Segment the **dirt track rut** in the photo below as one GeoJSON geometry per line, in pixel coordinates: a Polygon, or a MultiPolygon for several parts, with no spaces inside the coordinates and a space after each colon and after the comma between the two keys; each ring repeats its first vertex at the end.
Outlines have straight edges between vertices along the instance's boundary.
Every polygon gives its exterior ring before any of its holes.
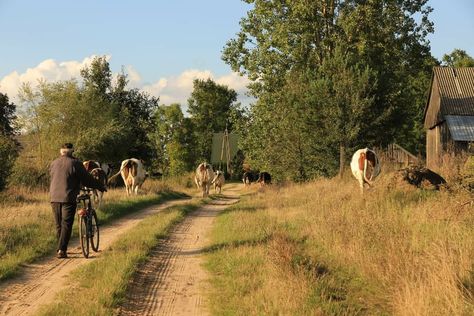
{"type": "MultiPolygon", "coordinates": [[[[43,259],[33,264],[25,265],[22,272],[19,276],[1,283],[0,286],[0,315],[31,315],[35,313],[41,305],[51,303],[54,299],[57,293],[66,288],[67,284],[67,276],[75,269],[80,266],[89,262],[101,254],[92,252],[88,260],[83,258],[77,239],[70,242],[68,252],[69,258],[60,260],[52,256],[43,259]]],[[[188,202],[185,200],[171,201],[136,212],[120,219],[106,226],[101,227],[101,232],[100,249],[105,249],[120,235],[137,224],[146,217],[173,205],[181,204],[188,202]]]]}
{"type": "Polygon", "coordinates": [[[207,278],[207,274],[202,265],[202,254],[208,243],[207,235],[218,213],[238,201],[238,195],[228,195],[236,192],[232,190],[226,190],[226,195],[204,206],[191,214],[171,232],[170,237],[161,241],[153,251],[150,258],[138,271],[129,286],[125,303],[119,310],[119,315],[206,315],[207,312],[203,294],[207,278]]]}

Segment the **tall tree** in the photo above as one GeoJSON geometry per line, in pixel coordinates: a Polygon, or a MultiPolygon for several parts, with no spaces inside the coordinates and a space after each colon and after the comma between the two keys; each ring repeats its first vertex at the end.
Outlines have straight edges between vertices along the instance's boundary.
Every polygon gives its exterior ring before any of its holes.
{"type": "Polygon", "coordinates": [[[184,117],[179,104],[172,104],[168,106],[161,105],[156,111],[154,116],[155,124],[154,131],[151,135],[152,142],[154,145],[154,150],[157,154],[154,164],[154,168],[161,171],[163,174],[173,176],[180,175],[192,169],[194,163],[193,146],[194,144],[192,126],[190,118],[184,117]]]}
{"type": "Polygon", "coordinates": [[[226,127],[229,122],[228,118],[230,109],[234,106],[237,99],[237,93],[232,89],[230,89],[226,86],[217,84],[211,79],[204,80],[196,79],[192,82],[194,87],[188,102],[188,112],[191,116],[194,127],[195,138],[197,142],[197,158],[209,161],[211,157],[212,134],[218,132],[222,132],[226,127]]]}
{"type": "MultiPolygon", "coordinates": [[[[255,117],[247,119],[254,124],[251,128],[256,139],[244,142],[255,146],[247,149],[254,155],[259,152],[259,144],[271,142],[272,135],[278,135],[273,146],[288,148],[302,140],[297,149],[314,148],[307,152],[318,153],[323,146],[335,146],[332,142],[335,134],[325,130],[327,124],[313,124],[329,113],[332,118],[350,124],[353,115],[340,110],[346,108],[347,100],[368,102],[363,117],[371,125],[361,124],[351,138],[350,147],[362,146],[383,145],[395,140],[404,144],[418,127],[412,123],[419,111],[419,90],[408,88],[420,73],[428,73],[426,60],[431,58],[427,34],[433,31],[432,24],[427,18],[432,9],[426,6],[427,0],[403,0],[399,1],[377,0],[366,1],[346,0],[317,1],[291,0],[282,1],[246,0],[255,5],[241,21],[241,31],[224,47],[223,58],[234,69],[254,81],[250,84],[251,93],[259,99],[250,113],[255,117]],[[315,137],[286,137],[296,129],[306,136],[306,129],[290,122],[304,116],[307,128],[312,127],[314,134],[322,136],[319,140],[315,137]],[[341,74],[347,76],[325,86],[326,92],[317,98],[308,96],[308,92],[320,79],[330,82],[341,74]],[[334,73],[330,74],[324,69],[325,62],[336,59],[342,62],[338,67],[332,67],[334,73]],[[294,91],[291,101],[281,95],[282,91],[294,91]],[[345,92],[339,96],[339,101],[329,94],[330,90],[345,92]],[[298,118],[288,109],[297,105],[298,118]],[[271,122],[271,125],[258,125],[262,122],[271,122]],[[364,75],[365,68],[371,75],[364,75]],[[327,111],[329,106],[333,107],[332,111],[327,111]],[[282,145],[284,138],[288,143],[282,145]]],[[[282,156],[272,158],[271,165],[281,165],[294,153],[282,151],[282,156]]],[[[269,156],[260,155],[257,159],[261,165],[268,165],[269,156]]],[[[317,170],[334,170],[329,163],[325,167],[315,163],[317,170]]],[[[328,148],[325,152],[329,154],[333,151],[328,148]]]]}

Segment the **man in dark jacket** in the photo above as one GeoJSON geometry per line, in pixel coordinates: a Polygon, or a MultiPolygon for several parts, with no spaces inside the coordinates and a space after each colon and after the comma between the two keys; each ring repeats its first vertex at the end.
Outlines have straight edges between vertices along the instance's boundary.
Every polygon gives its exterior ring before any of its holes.
{"type": "Polygon", "coordinates": [[[106,191],[106,188],[89,174],[84,167],[81,161],[72,156],[74,150],[72,143],[65,143],[60,150],[61,156],[52,162],[50,168],[51,181],[50,190],[51,203],[56,225],[58,243],[57,254],[58,258],[67,258],[67,248],[72,231],[73,224],[76,211],[77,203],[76,199],[80,191],[81,185],[84,186],[97,189],[101,191],[106,191]]]}

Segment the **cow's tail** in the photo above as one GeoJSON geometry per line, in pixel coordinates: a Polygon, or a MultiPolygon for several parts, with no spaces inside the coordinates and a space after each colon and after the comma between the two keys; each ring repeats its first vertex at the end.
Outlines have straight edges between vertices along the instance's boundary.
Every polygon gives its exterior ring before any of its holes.
{"type": "Polygon", "coordinates": [[[108,178],[107,184],[109,185],[114,182],[115,182],[115,179],[120,175],[121,175],[122,170],[128,165],[128,161],[126,164],[123,164],[118,172],[112,176],[108,178]]]}
{"type": "Polygon", "coordinates": [[[121,171],[121,169],[119,172],[108,178],[107,183],[107,185],[109,185],[114,182],[115,182],[115,179],[120,175],[121,171]]]}

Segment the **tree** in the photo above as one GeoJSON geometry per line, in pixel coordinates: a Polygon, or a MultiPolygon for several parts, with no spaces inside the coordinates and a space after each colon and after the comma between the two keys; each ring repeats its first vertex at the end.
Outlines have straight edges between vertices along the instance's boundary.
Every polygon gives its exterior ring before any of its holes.
{"type": "Polygon", "coordinates": [[[183,174],[185,172],[192,170],[194,161],[193,148],[194,144],[192,126],[190,119],[184,117],[179,104],[172,104],[168,106],[161,105],[155,112],[154,117],[155,124],[154,131],[150,137],[154,145],[154,150],[157,154],[154,164],[155,168],[164,174],[174,176],[183,174]]]}
{"type": "MultiPolygon", "coordinates": [[[[412,0],[392,1],[380,0],[364,1],[348,0],[314,1],[292,0],[282,1],[246,0],[254,6],[241,21],[241,31],[225,45],[222,58],[235,70],[253,80],[249,87],[252,94],[259,99],[249,113],[248,121],[251,126],[243,141],[243,145],[247,146],[246,155],[251,155],[257,165],[271,167],[287,173],[283,165],[290,163],[298,165],[291,178],[310,178],[314,175],[335,172],[332,163],[334,141],[343,139],[339,135],[351,135],[349,139],[343,140],[349,147],[384,145],[395,140],[407,144],[420,127],[413,122],[420,112],[420,89],[414,89],[413,80],[431,72],[426,66],[431,58],[427,35],[434,30],[428,18],[431,8],[426,6],[427,0],[412,0]],[[354,102],[364,109],[363,124],[359,127],[349,124],[355,130],[334,133],[322,119],[326,116],[337,122],[347,122],[353,118],[350,102],[354,102]],[[328,64],[337,59],[341,64],[328,69],[328,64]],[[280,155],[268,155],[274,148],[279,148],[280,155]],[[316,87],[319,94],[312,97],[310,90],[316,87]],[[324,160],[317,157],[323,154],[331,155],[324,160]],[[335,96],[331,92],[341,92],[335,96]]],[[[341,163],[345,160],[339,152],[341,163]]]]}
{"type": "MultiPolygon", "coordinates": [[[[195,138],[197,142],[196,153],[197,159],[209,161],[211,157],[212,134],[218,132],[223,132],[229,122],[228,118],[230,109],[236,105],[234,103],[237,98],[237,93],[232,89],[230,89],[226,86],[217,84],[213,80],[209,79],[205,80],[195,79],[193,83],[194,88],[188,101],[188,112],[191,116],[194,127],[195,138]]],[[[228,126],[229,130],[233,127],[228,126]]]]}
{"type": "Polygon", "coordinates": [[[442,59],[442,61],[444,66],[454,67],[458,68],[459,67],[474,67],[474,58],[467,54],[467,52],[463,50],[459,49],[455,49],[449,54],[445,54],[442,59]]]}
{"type": "Polygon", "coordinates": [[[18,154],[19,146],[18,142],[14,138],[17,133],[17,129],[15,126],[16,115],[15,114],[16,105],[10,102],[8,97],[6,94],[0,93],[0,161],[2,161],[2,167],[0,170],[0,190],[4,189],[7,183],[7,179],[11,173],[13,165],[18,154]]]}

